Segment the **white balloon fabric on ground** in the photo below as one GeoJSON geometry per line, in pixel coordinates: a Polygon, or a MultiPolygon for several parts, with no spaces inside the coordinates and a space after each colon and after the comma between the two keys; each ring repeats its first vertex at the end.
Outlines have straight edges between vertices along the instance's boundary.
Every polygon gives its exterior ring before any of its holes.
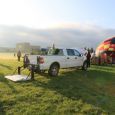
{"type": "Polygon", "coordinates": [[[4,77],[10,80],[15,82],[22,81],[26,81],[31,79],[31,77],[30,76],[22,75],[8,75],[10,76],[6,76],[4,77]]]}

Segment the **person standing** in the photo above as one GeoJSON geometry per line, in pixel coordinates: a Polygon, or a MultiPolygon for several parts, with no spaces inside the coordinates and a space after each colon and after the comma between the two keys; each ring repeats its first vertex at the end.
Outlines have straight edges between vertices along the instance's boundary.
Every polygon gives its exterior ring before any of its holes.
{"type": "Polygon", "coordinates": [[[18,60],[19,62],[21,57],[21,53],[20,49],[17,53],[18,60]]]}
{"type": "Polygon", "coordinates": [[[115,53],[113,51],[110,55],[111,59],[111,64],[114,64],[115,62],[115,53]]]}
{"type": "Polygon", "coordinates": [[[87,67],[90,67],[90,61],[91,55],[89,50],[88,49],[87,58],[87,67]]]}

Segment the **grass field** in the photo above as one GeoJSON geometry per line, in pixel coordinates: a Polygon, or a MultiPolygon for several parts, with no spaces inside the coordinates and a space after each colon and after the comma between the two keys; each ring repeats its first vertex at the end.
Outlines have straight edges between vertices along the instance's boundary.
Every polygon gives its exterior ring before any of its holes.
{"type": "MultiPolygon", "coordinates": [[[[35,81],[22,82],[18,82],[16,83],[8,80],[4,78],[5,75],[12,74],[12,73],[18,65],[22,65],[22,62],[17,62],[16,58],[3,58],[3,55],[0,55],[0,115],[22,115],[20,114],[27,115],[80,115],[102,115],[106,114],[115,115],[115,66],[110,67],[98,66],[92,66],[87,72],[73,69],[61,70],[59,76],[54,78],[47,75],[48,74],[40,75],[35,74],[35,81]]],[[[24,72],[27,74],[27,71],[24,72]]]]}

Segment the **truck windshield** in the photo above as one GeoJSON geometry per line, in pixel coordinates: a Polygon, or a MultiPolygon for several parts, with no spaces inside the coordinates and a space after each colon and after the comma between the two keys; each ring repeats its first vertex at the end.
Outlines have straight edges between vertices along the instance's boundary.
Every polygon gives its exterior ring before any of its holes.
{"type": "Polygon", "coordinates": [[[51,48],[51,50],[50,48],[47,55],[60,55],[58,56],[64,55],[63,52],[63,50],[61,49],[56,48],[56,49],[51,48]]]}

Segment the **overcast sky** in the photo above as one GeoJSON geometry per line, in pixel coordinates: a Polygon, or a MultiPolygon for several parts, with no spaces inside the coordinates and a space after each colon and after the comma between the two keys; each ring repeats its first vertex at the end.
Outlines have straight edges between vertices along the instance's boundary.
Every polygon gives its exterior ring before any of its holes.
{"type": "Polygon", "coordinates": [[[28,41],[34,44],[48,45],[53,43],[54,42],[60,45],[72,46],[77,44],[79,40],[81,45],[82,43],[83,45],[82,41],[89,41],[89,44],[93,44],[90,42],[94,40],[97,41],[95,45],[95,47],[98,43],[98,42],[107,38],[115,35],[115,12],[114,14],[115,9],[114,4],[115,4],[115,0],[0,0],[0,37],[1,43],[0,41],[0,46],[11,46],[17,43],[18,42],[26,42],[28,41]],[[59,31],[53,31],[49,32],[49,28],[51,30],[59,29],[59,31]],[[39,31],[41,30],[45,31],[41,34],[39,31]],[[62,33],[64,32],[60,29],[65,29],[66,32],[62,33]],[[26,31],[24,30],[29,30],[30,31],[26,31]],[[8,41],[12,41],[11,43],[8,41]]]}
{"type": "Polygon", "coordinates": [[[115,28],[115,21],[114,23],[115,17],[115,12],[114,14],[115,8],[115,0],[0,0],[0,24],[11,25],[20,25],[35,28],[45,28],[54,27],[60,25],[64,23],[68,24],[72,23],[83,24],[89,24],[96,25],[108,28],[115,28]]]}
{"type": "Polygon", "coordinates": [[[81,47],[79,48],[90,47],[96,48],[103,40],[107,38],[115,35],[115,29],[105,29],[97,26],[87,25],[74,25],[74,28],[71,24],[71,28],[66,26],[66,28],[49,29],[35,29],[23,27],[15,26],[0,26],[0,46],[5,47],[15,47],[16,45],[16,43],[23,42],[28,42],[32,44],[30,45],[39,45],[42,47],[52,46],[52,44],[55,44],[57,48],[58,47],[81,47]]]}

